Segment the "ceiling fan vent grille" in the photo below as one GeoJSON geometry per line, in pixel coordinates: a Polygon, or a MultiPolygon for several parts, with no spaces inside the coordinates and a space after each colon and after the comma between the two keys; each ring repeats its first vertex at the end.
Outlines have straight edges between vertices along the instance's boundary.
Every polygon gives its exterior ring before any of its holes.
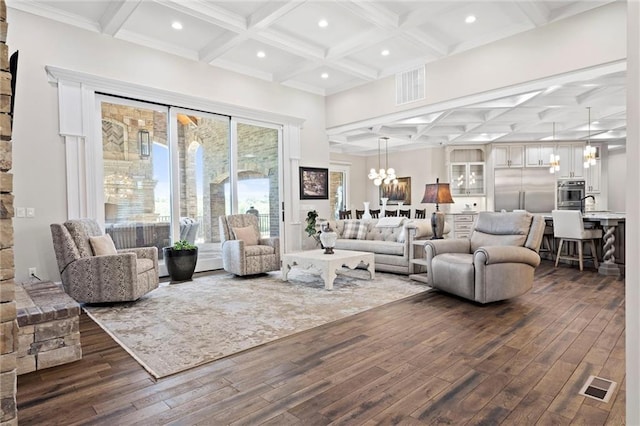
{"type": "Polygon", "coordinates": [[[396,105],[400,105],[415,101],[420,100],[425,98],[425,67],[423,66],[414,69],[396,74],[396,105]]]}

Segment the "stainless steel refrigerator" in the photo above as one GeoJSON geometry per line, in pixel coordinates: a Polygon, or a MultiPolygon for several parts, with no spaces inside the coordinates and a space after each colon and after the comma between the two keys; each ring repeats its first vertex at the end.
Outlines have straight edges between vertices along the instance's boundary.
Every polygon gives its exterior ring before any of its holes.
{"type": "Polygon", "coordinates": [[[548,168],[524,168],[520,169],[511,168],[507,169],[495,169],[494,196],[494,211],[522,209],[532,213],[539,213],[550,212],[554,209],[556,193],[556,182],[555,175],[550,173],[548,168]]]}

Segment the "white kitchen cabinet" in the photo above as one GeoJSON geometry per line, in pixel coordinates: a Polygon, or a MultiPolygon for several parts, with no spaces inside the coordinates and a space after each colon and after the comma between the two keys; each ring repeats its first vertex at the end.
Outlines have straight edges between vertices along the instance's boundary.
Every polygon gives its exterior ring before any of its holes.
{"type": "Polygon", "coordinates": [[[494,163],[494,168],[524,167],[524,145],[497,145],[497,144],[492,147],[494,163]]]}
{"type": "Polygon", "coordinates": [[[525,157],[526,161],[525,163],[525,167],[550,167],[550,160],[551,156],[555,153],[555,144],[536,144],[534,145],[526,145],[525,157]]]}
{"type": "Polygon", "coordinates": [[[470,212],[466,213],[460,213],[446,214],[446,220],[449,224],[451,230],[448,237],[451,238],[469,238],[471,234],[477,216],[477,212],[470,212]]]}
{"type": "Polygon", "coordinates": [[[451,173],[450,186],[451,194],[454,196],[481,196],[485,195],[485,162],[461,162],[459,163],[451,163],[450,167],[451,173]]]}
{"type": "Polygon", "coordinates": [[[556,151],[560,158],[560,169],[557,175],[559,179],[576,178],[585,178],[584,159],[584,143],[567,143],[565,144],[558,144],[556,151]]]}

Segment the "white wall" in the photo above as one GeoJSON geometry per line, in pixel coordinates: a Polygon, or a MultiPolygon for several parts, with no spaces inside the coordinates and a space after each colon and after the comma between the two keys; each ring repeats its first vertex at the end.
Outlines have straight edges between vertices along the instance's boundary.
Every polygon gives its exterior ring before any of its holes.
{"type": "Polygon", "coordinates": [[[426,100],[395,106],[395,77],[393,76],[327,97],[327,127],[330,128],[405,110],[421,107],[565,73],[626,58],[626,7],[624,2],[615,2],[569,18],[428,64],[426,68],[426,100]]]}
{"type": "Polygon", "coordinates": [[[608,187],[606,188],[608,192],[608,200],[607,209],[613,212],[626,212],[627,160],[626,148],[608,150],[607,175],[608,173],[608,187]]]}
{"type": "Polygon", "coordinates": [[[58,103],[57,88],[47,82],[45,66],[50,65],[213,100],[217,102],[306,119],[301,134],[301,165],[327,167],[329,158],[325,133],[324,98],[276,84],[258,80],[77,28],[65,25],[9,8],[7,20],[10,24],[8,43],[11,52],[20,50],[16,94],[13,136],[14,148],[14,174],[15,206],[35,207],[36,217],[32,219],[18,218],[14,219],[16,280],[26,280],[28,267],[37,266],[39,276],[44,279],[59,280],[48,224],[67,220],[66,204],[65,148],[58,132],[58,103]]]}

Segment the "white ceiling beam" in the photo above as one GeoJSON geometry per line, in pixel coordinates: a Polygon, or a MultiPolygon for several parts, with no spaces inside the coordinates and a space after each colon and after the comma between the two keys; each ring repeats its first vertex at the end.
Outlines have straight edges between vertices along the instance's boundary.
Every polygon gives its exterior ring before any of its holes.
{"type": "Polygon", "coordinates": [[[381,5],[374,2],[354,1],[343,1],[335,1],[334,3],[343,7],[362,19],[363,19],[381,29],[394,29],[399,27],[400,21],[399,16],[381,5]]]}
{"type": "Polygon", "coordinates": [[[202,0],[187,1],[173,0],[154,0],[165,6],[173,9],[181,13],[184,13],[196,18],[234,32],[240,32],[247,29],[247,25],[246,21],[243,17],[223,8],[202,0]]]}
{"type": "Polygon", "coordinates": [[[263,6],[251,15],[249,16],[247,24],[248,28],[267,28],[291,11],[305,3],[307,0],[290,0],[284,3],[278,2],[265,2],[263,6]]]}
{"type": "Polygon", "coordinates": [[[123,26],[131,15],[140,4],[142,0],[133,0],[129,1],[117,1],[109,3],[108,7],[99,20],[102,33],[107,35],[114,36],[123,26]]]}
{"type": "Polygon", "coordinates": [[[302,57],[307,59],[318,60],[324,60],[325,56],[325,51],[323,48],[307,43],[270,28],[258,32],[252,37],[256,40],[284,50],[288,52],[302,57]]]}
{"type": "Polygon", "coordinates": [[[525,0],[527,1],[518,1],[513,3],[525,16],[534,26],[539,27],[545,25],[549,22],[550,16],[550,11],[548,7],[545,3],[537,1],[525,0]]]}
{"type": "Polygon", "coordinates": [[[205,62],[210,63],[223,55],[227,52],[238,46],[241,43],[247,40],[245,33],[239,35],[231,32],[228,32],[212,40],[198,52],[199,60],[205,62]]]}

